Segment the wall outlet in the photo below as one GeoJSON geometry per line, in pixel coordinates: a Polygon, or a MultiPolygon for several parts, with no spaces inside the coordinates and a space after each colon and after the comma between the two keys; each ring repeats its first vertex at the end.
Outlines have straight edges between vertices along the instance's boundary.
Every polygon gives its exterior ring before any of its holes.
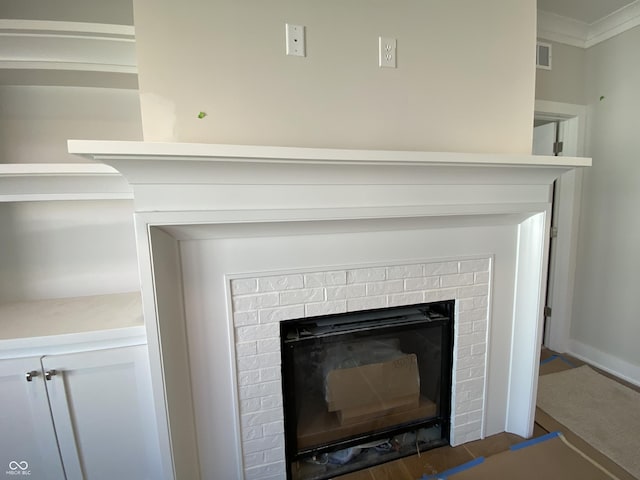
{"type": "Polygon", "coordinates": [[[285,28],[286,36],[286,55],[306,57],[305,46],[305,27],[300,25],[286,24],[285,28]]]}
{"type": "Polygon", "coordinates": [[[396,68],[396,39],[392,38],[383,37],[379,37],[379,66],[383,68],[396,68]]]}

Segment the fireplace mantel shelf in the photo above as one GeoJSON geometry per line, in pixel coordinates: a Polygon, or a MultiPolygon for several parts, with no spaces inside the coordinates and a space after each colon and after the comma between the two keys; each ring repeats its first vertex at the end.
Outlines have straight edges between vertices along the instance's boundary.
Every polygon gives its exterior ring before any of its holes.
{"type": "Polygon", "coordinates": [[[374,150],[311,148],[264,146],[185,143],[173,143],[116,141],[68,140],[68,148],[70,153],[96,160],[127,158],[165,160],[175,160],[186,159],[202,161],[212,161],[264,163],[335,164],[394,165],[509,166],[532,167],[561,167],[570,168],[591,166],[591,159],[579,157],[566,157],[473,153],[374,150]]]}
{"type": "MultiPolygon", "coordinates": [[[[201,144],[69,140],[69,152],[111,166],[123,175],[133,190],[136,212],[217,212],[228,211],[258,212],[262,218],[266,210],[278,211],[294,209],[309,219],[309,215],[319,217],[322,208],[329,217],[340,209],[340,218],[351,208],[359,208],[361,217],[377,216],[383,207],[395,209],[394,215],[404,216],[413,207],[428,208],[432,214],[445,214],[508,213],[504,205],[517,205],[508,211],[529,211],[540,210],[525,205],[547,200],[549,186],[557,177],[570,170],[590,165],[592,160],[585,158],[488,154],[403,151],[355,150],[201,144]],[[500,205],[499,211],[489,209],[489,205],[500,205]]],[[[199,218],[167,219],[167,223],[206,223],[210,220],[203,216],[199,218]]]]}

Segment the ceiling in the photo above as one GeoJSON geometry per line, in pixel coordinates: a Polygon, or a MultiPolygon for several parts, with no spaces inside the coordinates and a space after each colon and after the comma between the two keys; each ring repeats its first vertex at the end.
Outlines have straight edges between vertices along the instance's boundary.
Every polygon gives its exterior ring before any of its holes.
{"type": "Polygon", "coordinates": [[[591,24],[622,8],[636,1],[637,0],[537,0],[538,9],[591,24]]]}

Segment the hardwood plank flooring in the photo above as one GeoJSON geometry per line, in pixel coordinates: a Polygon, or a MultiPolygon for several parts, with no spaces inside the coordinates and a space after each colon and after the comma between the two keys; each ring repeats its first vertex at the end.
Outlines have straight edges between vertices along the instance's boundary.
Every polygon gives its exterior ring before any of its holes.
{"type": "Polygon", "coordinates": [[[501,433],[484,439],[465,444],[464,447],[471,453],[474,458],[481,457],[487,457],[507,450],[512,446],[525,440],[520,436],[508,433],[501,433]]]}
{"type": "Polygon", "coordinates": [[[464,446],[454,447],[446,446],[404,458],[396,461],[403,464],[411,474],[413,480],[420,477],[424,474],[432,474],[437,473],[467,462],[473,460],[473,456],[464,446]]]}
{"type": "MultiPolygon", "coordinates": [[[[525,440],[517,435],[506,433],[501,433],[487,438],[456,447],[447,446],[435,449],[364,470],[338,477],[334,480],[417,480],[424,474],[430,475],[451,469],[481,456],[488,457],[507,450],[513,445],[525,440]]],[[[533,439],[546,434],[551,431],[560,430],[572,441],[582,447],[597,459],[605,463],[610,461],[583,441],[538,409],[534,428],[533,439]],[[544,429],[544,424],[553,430],[544,429]]],[[[571,363],[570,365],[559,359],[543,364],[540,369],[540,375],[554,373],[574,367],[585,366],[585,362],[566,354],[562,354],[563,358],[571,363]]],[[[640,392],[640,387],[628,383],[596,368],[601,373],[640,392]]],[[[543,347],[541,354],[541,362],[558,354],[543,347]]],[[[629,478],[627,473],[613,465],[612,467],[622,480],[629,478]]]]}
{"type": "MultiPolygon", "coordinates": [[[[468,462],[480,456],[485,457],[508,450],[511,446],[524,440],[522,437],[507,433],[501,433],[487,438],[456,447],[446,446],[424,452],[358,472],[338,477],[335,480],[416,480],[424,474],[430,475],[444,471],[468,462]]],[[[544,434],[549,433],[540,427],[537,434],[544,434]]]]}

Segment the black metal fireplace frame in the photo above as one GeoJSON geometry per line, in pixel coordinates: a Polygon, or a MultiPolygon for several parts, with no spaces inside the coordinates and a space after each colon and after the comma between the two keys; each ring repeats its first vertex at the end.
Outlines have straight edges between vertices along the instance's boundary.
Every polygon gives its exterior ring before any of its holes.
{"type": "MultiPolygon", "coordinates": [[[[395,435],[421,428],[427,428],[440,425],[442,432],[442,445],[449,444],[450,430],[454,329],[455,299],[436,302],[424,303],[411,305],[288,320],[280,323],[281,352],[282,360],[282,383],[286,464],[288,480],[292,478],[291,465],[295,461],[323,453],[347,448],[371,441],[387,438],[391,434],[395,435]],[[437,416],[397,425],[371,433],[360,434],[324,445],[303,449],[297,449],[297,422],[293,415],[287,415],[288,410],[295,404],[294,367],[292,359],[294,345],[304,342],[312,342],[321,336],[336,335],[361,330],[373,331],[378,330],[390,330],[399,331],[412,329],[422,323],[434,326],[442,325],[441,358],[441,369],[440,410],[437,416]],[[302,327],[319,323],[333,323],[340,326],[339,332],[329,332],[316,336],[302,337],[291,334],[292,326],[302,327]],[[421,309],[438,313],[445,318],[431,319],[425,314],[423,319],[410,321],[403,320],[402,312],[421,309]],[[383,317],[386,322],[382,325],[349,328],[353,324],[364,324],[368,316],[378,320],[383,317]],[[361,319],[354,322],[354,316],[361,319]]],[[[341,474],[349,472],[347,468],[341,474]]]]}

